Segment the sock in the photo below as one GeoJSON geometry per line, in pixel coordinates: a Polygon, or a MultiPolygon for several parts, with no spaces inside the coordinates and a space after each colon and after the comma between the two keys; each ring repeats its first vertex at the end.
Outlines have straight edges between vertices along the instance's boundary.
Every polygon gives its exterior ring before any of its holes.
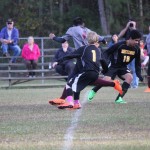
{"type": "Polygon", "coordinates": [[[65,87],[61,96],[60,99],[66,99],[67,96],[66,91],[67,93],[66,88],[66,87],[65,87]]]}
{"type": "Polygon", "coordinates": [[[119,93],[115,101],[118,100],[119,97],[123,97],[126,93],[128,89],[130,86],[131,85],[126,82],[125,81],[122,85],[123,94],[121,96],[119,93]]]}
{"type": "Polygon", "coordinates": [[[73,103],[73,96],[67,96],[67,100],[69,103],[73,103]]]}
{"type": "Polygon", "coordinates": [[[79,100],[74,100],[74,104],[79,104],[79,100]]]}

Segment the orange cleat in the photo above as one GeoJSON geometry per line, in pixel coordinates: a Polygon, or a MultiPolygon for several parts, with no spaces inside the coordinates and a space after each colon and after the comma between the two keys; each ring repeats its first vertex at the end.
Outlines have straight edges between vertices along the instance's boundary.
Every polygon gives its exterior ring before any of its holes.
{"type": "Polygon", "coordinates": [[[74,104],[73,106],[73,103],[71,103],[65,102],[65,103],[58,106],[58,109],[64,109],[69,108],[73,108],[74,104]]]}
{"type": "Polygon", "coordinates": [[[119,80],[115,80],[113,81],[115,84],[114,89],[116,89],[122,96],[123,93],[122,88],[120,84],[119,80]]]}
{"type": "Polygon", "coordinates": [[[150,88],[148,88],[143,92],[150,92],[150,88]]]}
{"type": "Polygon", "coordinates": [[[51,100],[50,99],[49,104],[54,105],[60,105],[65,103],[65,100],[63,99],[57,98],[53,100],[51,100]]]}
{"type": "Polygon", "coordinates": [[[73,109],[80,109],[81,108],[81,104],[79,102],[78,104],[74,104],[73,109]]]}

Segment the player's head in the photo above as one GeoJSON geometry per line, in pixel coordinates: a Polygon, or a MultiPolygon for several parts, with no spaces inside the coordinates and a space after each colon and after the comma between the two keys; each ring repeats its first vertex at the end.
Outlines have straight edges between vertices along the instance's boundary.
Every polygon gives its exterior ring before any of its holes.
{"type": "Polygon", "coordinates": [[[98,43],[99,39],[99,37],[97,33],[92,31],[87,34],[87,39],[89,44],[93,44],[98,43]]]}
{"type": "Polygon", "coordinates": [[[139,44],[141,37],[142,39],[142,34],[137,30],[132,30],[130,33],[129,39],[131,44],[131,46],[133,46],[139,44]]]}
{"type": "Polygon", "coordinates": [[[82,25],[84,23],[82,18],[80,17],[75,17],[73,20],[73,25],[75,26],[82,25]]]}

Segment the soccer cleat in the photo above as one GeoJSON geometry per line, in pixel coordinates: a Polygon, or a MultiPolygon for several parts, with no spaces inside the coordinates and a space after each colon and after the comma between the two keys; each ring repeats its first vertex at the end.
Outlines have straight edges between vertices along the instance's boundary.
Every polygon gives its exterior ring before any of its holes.
{"type": "Polygon", "coordinates": [[[96,93],[97,92],[95,92],[92,90],[91,89],[88,95],[88,101],[91,102],[94,97],[96,93]]]}
{"type": "Polygon", "coordinates": [[[58,106],[59,109],[72,108],[73,108],[74,104],[73,106],[73,103],[71,103],[65,102],[65,103],[58,106]]]}
{"type": "Polygon", "coordinates": [[[119,80],[115,80],[113,81],[115,84],[114,89],[116,89],[122,96],[123,93],[122,88],[120,84],[119,80]]]}
{"type": "Polygon", "coordinates": [[[127,102],[125,101],[120,97],[116,100],[115,101],[116,104],[122,104],[127,102]]]}
{"type": "Polygon", "coordinates": [[[60,105],[65,103],[65,100],[63,99],[57,98],[53,100],[51,100],[50,99],[49,104],[54,105],[60,105]]]}
{"type": "Polygon", "coordinates": [[[150,92],[150,88],[148,88],[143,92],[150,92]]]}
{"type": "Polygon", "coordinates": [[[80,109],[81,108],[81,104],[79,103],[75,104],[74,103],[73,109],[80,109]]]}

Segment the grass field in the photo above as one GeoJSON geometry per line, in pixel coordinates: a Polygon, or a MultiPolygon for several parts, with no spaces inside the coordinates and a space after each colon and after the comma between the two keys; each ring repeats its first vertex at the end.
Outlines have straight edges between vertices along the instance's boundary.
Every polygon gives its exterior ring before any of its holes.
{"type": "Polygon", "coordinates": [[[18,89],[0,89],[0,150],[150,150],[150,93],[145,93],[143,92],[146,87],[142,86],[137,89],[130,89],[126,96],[124,98],[127,102],[127,104],[114,104],[114,100],[118,93],[112,88],[104,88],[99,91],[94,100],[90,103],[86,101],[86,93],[91,87],[86,88],[81,95],[81,100],[83,104],[83,108],[79,110],[59,110],[55,107],[48,104],[48,100],[59,96],[62,92],[62,88],[50,88],[18,89]]]}

